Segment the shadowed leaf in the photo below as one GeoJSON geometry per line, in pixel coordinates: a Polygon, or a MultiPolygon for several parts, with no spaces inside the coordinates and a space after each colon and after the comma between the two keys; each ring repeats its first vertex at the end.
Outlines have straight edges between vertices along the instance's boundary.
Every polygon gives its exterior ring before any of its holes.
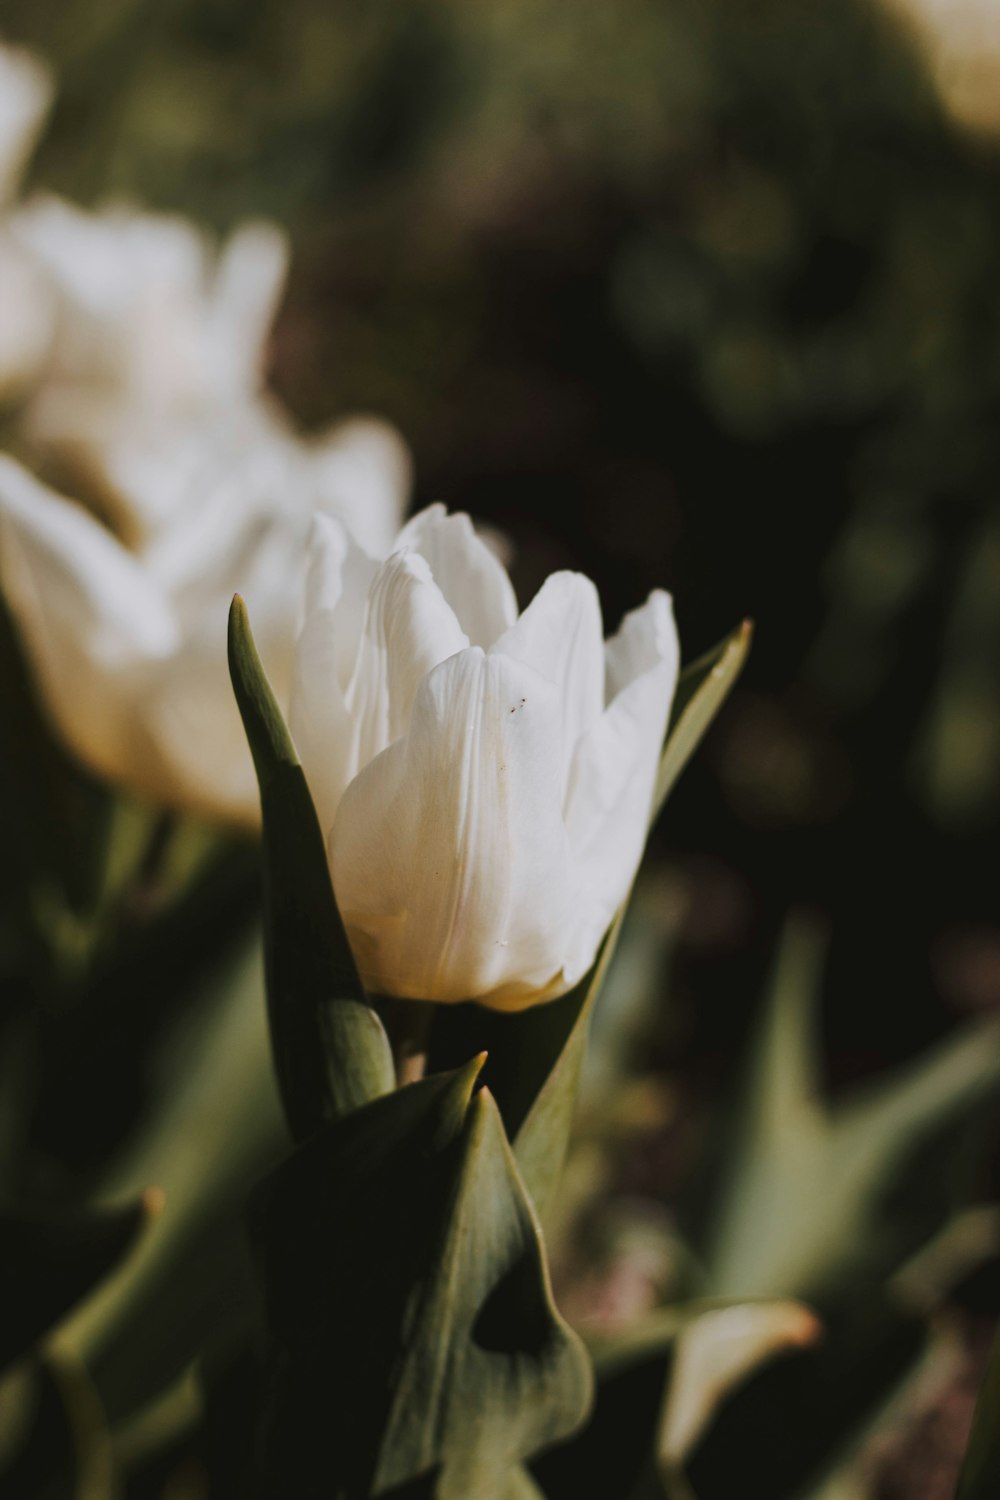
{"type": "Polygon", "coordinates": [[[732,1147],[709,1256],[708,1291],[721,1296],[802,1296],[808,1299],[853,1268],[884,1277],[920,1244],[901,1244],[881,1219],[885,1200],[899,1182],[905,1165],[925,1143],[981,1110],[1000,1092],[1000,1030],[991,1022],[957,1031],[931,1052],[829,1106],[820,1093],[813,1029],[824,947],[815,929],[801,921],[789,925],[742,1102],[731,1130],[732,1147]],[[863,1264],[874,1253],[881,1257],[878,1267],[863,1264]]]}
{"type": "Polygon", "coordinates": [[[0,1285],[3,1289],[0,1322],[0,1369],[5,1368],[27,1351],[129,1254],[151,1214],[159,1209],[160,1195],[150,1192],[138,1202],[119,1209],[84,1211],[8,1207],[0,1208],[0,1285]]]}
{"type": "Polygon", "coordinates": [[[585,1415],[590,1389],[589,1361],[552,1302],[538,1229],[492,1098],[485,1090],[472,1094],[482,1058],[454,1074],[432,1076],[352,1113],[301,1147],[268,1181],[253,1219],[271,1337],[271,1381],[262,1457],[262,1492],[357,1499],[424,1492],[420,1477],[435,1474],[434,1500],[504,1500],[519,1462],[572,1431],[585,1415]]]}

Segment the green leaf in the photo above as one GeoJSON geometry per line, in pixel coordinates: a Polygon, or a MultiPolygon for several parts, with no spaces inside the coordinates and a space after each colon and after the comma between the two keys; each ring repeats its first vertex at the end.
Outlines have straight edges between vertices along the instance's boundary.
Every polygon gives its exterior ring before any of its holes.
{"type": "Polygon", "coordinates": [[[659,1309],[620,1335],[595,1346],[596,1400],[590,1420],[579,1434],[536,1465],[548,1500],[569,1500],[584,1492],[619,1495],[626,1500],[689,1494],[681,1466],[711,1423],[717,1409],[758,1368],[781,1351],[803,1347],[815,1338],[820,1328],[814,1316],[799,1303],[764,1301],[753,1303],[695,1302],[659,1309]]]}
{"type": "Polygon", "coordinates": [[[1000,1491],[1000,1336],[994,1344],[985,1376],[977,1401],[973,1425],[961,1472],[956,1500],[995,1500],[1000,1491]]]}
{"type": "MultiPolygon", "coordinates": [[[[484,1077],[496,1097],[529,1191],[544,1216],[561,1174],[584,1056],[589,1019],[616,945],[625,909],[624,904],[600,948],[593,968],[573,990],[561,998],[511,1016],[487,1011],[475,1006],[443,1007],[436,1020],[431,1055],[438,1066],[455,1065],[476,1046],[490,1054],[484,1077]]],[[[652,815],[656,815],[734,683],[744,663],[750,643],[750,629],[746,623],[711,652],[681,674],[663,752],[652,815]]]]}
{"type": "Polygon", "coordinates": [[[100,1402],[83,1367],[74,1361],[49,1355],[20,1364],[0,1381],[0,1489],[9,1500],[33,1500],[42,1496],[59,1496],[69,1500],[115,1500],[117,1493],[111,1444],[100,1402]]]}
{"type": "Polygon", "coordinates": [[[491,1095],[472,1091],[483,1058],[454,1073],[429,1077],[355,1111],[304,1144],[268,1181],[253,1219],[271,1336],[271,1393],[262,1459],[265,1492],[364,1500],[369,1496],[432,1495],[438,1500],[504,1500],[519,1463],[572,1431],[586,1414],[590,1391],[590,1361],[552,1302],[539,1230],[491,1095]]]}
{"type": "Polygon", "coordinates": [[[799,1500],[840,1470],[886,1408],[887,1401],[909,1380],[928,1348],[926,1321],[900,1308],[877,1287],[853,1282],[839,1297],[818,1307],[824,1337],[793,1357],[769,1361],[720,1405],[706,1434],[686,1460],[686,1473],[697,1500],[727,1500],[750,1489],[773,1500],[799,1500]]]}
{"type": "Polygon", "coordinates": [[[655,821],[673,787],[731,691],[745,664],[752,640],[752,623],[746,619],[739,627],[715,647],[681,672],[672,708],[670,725],[655,789],[651,821],[655,821]]]}
{"type": "Polygon", "coordinates": [[[0,1370],[5,1369],[38,1342],[65,1313],[126,1258],[150,1217],[160,1207],[160,1195],[151,1193],[124,1208],[88,1211],[10,1206],[0,1207],[0,1370]]]}
{"type": "Polygon", "coordinates": [[[100,1180],[100,1193],[112,1200],[134,1193],[137,1185],[156,1183],[165,1193],[163,1212],[132,1255],[59,1326],[53,1337],[58,1352],[85,1364],[113,1424],[164,1392],[212,1340],[227,1332],[235,1319],[252,1317],[256,1302],[243,1221],[245,1200],[254,1183],[288,1153],[289,1139],[276,1090],[268,1037],[259,934],[255,934],[197,989],[183,1023],[174,1030],[150,1079],[149,1111],[100,1180]]]}
{"type": "Polygon", "coordinates": [[[336,1119],[396,1086],[391,1053],[382,1025],[366,998],[333,893],[323,839],[310,794],[290,736],[256,651],[244,602],[237,595],[230,611],[229,657],[232,680],[257,773],[262,806],[267,992],[273,1048],[281,1095],[292,1133],[303,1140],[325,1121],[336,1119]]]}
{"type": "Polygon", "coordinates": [[[923,1147],[980,1111],[1000,1093],[1000,1030],[991,1022],[958,1030],[927,1055],[830,1106],[821,1095],[813,1034],[823,951],[822,939],[810,924],[800,921],[789,924],[742,1104],[729,1130],[732,1143],[708,1261],[708,1293],[727,1297],[798,1296],[811,1300],[850,1273],[885,1277],[920,1246],[887,1214],[885,1203],[898,1189],[905,1167],[923,1147]]]}

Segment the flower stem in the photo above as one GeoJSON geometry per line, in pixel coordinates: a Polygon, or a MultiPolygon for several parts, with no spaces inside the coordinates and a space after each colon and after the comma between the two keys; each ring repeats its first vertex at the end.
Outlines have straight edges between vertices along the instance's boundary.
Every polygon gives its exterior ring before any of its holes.
{"type": "Polygon", "coordinates": [[[398,1087],[421,1080],[426,1069],[429,1035],[436,1008],[435,1003],[385,997],[378,1005],[390,1042],[395,1065],[398,1087]]]}

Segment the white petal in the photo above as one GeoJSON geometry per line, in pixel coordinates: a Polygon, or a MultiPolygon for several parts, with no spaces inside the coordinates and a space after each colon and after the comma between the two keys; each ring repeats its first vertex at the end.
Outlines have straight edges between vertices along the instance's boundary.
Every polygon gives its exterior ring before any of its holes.
{"type": "MultiPolygon", "coordinates": [[[[251,757],[229,679],[224,644],[226,609],[220,600],[198,639],[185,641],[184,648],[142,676],[136,696],[136,716],[151,744],[147,761],[130,780],[156,799],[209,817],[254,826],[259,823],[259,793],[251,757]]],[[[272,661],[265,661],[269,678],[280,696],[287,688],[276,675],[272,661]]]]}
{"type": "Polygon", "coordinates": [[[367,766],[347,789],[335,821],[330,844],[334,887],[365,982],[372,991],[443,1001],[474,1000],[511,1010],[563,991],[562,965],[574,898],[572,868],[560,810],[560,772],[556,753],[560,708],[558,693],[532,670],[501,655],[486,656],[474,647],[451,658],[426,677],[416,698],[410,733],[367,766]]]}
{"type": "Polygon", "coordinates": [[[0,44],[0,203],[6,203],[14,197],[23,171],[51,102],[53,89],[50,71],[43,61],[29,50],[0,44]]]}
{"type": "Polygon", "coordinates": [[[532,666],[560,689],[562,704],[562,768],[567,778],[577,742],[586,729],[602,714],[605,702],[605,653],[601,612],[597,592],[592,582],[580,573],[562,572],[551,575],[514,625],[496,643],[493,650],[532,666]]]}
{"type": "Polygon", "coordinates": [[[581,887],[575,956],[571,969],[574,979],[585,973],[596,946],[628,892],[644,848],[655,779],[677,676],[677,643],[669,597],[658,590],[640,609],[628,616],[618,636],[608,643],[608,654],[615,659],[608,675],[619,689],[601,718],[583,735],[574,757],[566,806],[566,822],[572,848],[580,870],[581,887]]]}
{"type": "Polygon", "coordinates": [[[344,789],[356,771],[355,735],[345,696],[357,659],[364,622],[366,597],[378,567],[351,540],[343,526],[326,515],[315,516],[309,542],[303,625],[295,649],[290,700],[289,725],[324,832],[328,832],[344,789]]]}
{"type": "MultiPolygon", "coordinates": [[[[177,644],[176,624],[165,597],[151,583],[145,572],[109,531],[78,505],[44,486],[13,460],[0,455],[0,511],[16,537],[20,556],[30,565],[33,583],[23,580],[25,587],[43,587],[45,618],[84,639],[95,655],[112,667],[128,660],[163,656],[177,644]]],[[[20,591],[21,578],[13,576],[7,585],[16,593],[20,591]]]]}
{"type": "Polygon", "coordinates": [[[0,232],[0,401],[22,392],[39,375],[52,342],[55,321],[55,305],[50,286],[40,269],[21,246],[10,236],[0,232]]]}
{"type": "Polygon", "coordinates": [[[373,418],[353,418],[338,424],[306,450],[310,463],[309,509],[320,509],[342,520],[362,547],[373,556],[383,558],[390,552],[408,502],[412,479],[412,461],[406,443],[390,424],[373,418]]]}
{"type": "Polygon", "coordinates": [[[408,730],[416,691],[430,669],[470,644],[433,577],[426,561],[417,553],[399,551],[380,566],[369,589],[362,634],[353,675],[345,696],[354,726],[356,766],[363,766],[408,730]]]}
{"type": "Polygon", "coordinates": [[[88,763],[106,775],[132,777],[143,750],[134,717],[135,694],[140,680],[179,647],[177,627],[169,606],[152,581],[113,537],[81,508],[42,486],[10,459],[0,458],[0,574],[7,600],[19,624],[25,646],[39,676],[48,706],[64,735],[88,763]]]}
{"type": "Polygon", "coordinates": [[[626,614],[618,631],[606,644],[607,680],[607,703],[611,702],[622,689],[646,671],[662,662],[667,664],[674,680],[679,670],[679,645],[670,596],[661,590],[653,590],[646,604],[626,614]]]}
{"type": "Polygon", "coordinates": [[[210,315],[205,321],[214,365],[212,394],[219,399],[231,400],[255,396],[263,380],[264,355],[270,328],[279,305],[287,273],[289,250],[287,235],[277,225],[264,220],[247,222],[238,226],[220,252],[212,293],[210,315]]]}
{"type": "Polygon", "coordinates": [[[434,578],[472,644],[488,649],[517,618],[517,603],[509,578],[493,551],[477,537],[469,517],[464,514],[447,515],[442,505],[433,505],[421,512],[410,521],[398,538],[397,547],[413,548],[427,560],[434,578]]]}

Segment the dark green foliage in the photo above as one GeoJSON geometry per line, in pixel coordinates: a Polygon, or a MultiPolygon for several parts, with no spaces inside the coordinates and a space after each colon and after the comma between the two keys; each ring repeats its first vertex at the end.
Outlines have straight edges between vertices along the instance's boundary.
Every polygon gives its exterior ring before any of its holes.
{"type": "Polygon", "coordinates": [[[472,1092],[482,1059],[456,1073],[428,1078],[350,1114],[302,1146],[268,1181],[253,1218],[265,1291],[270,1339],[270,1384],[260,1460],[262,1494],[336,1497],[340,1500],[427,1493],[437,1500],[500,1500],[516,1462],[569,1433],[584,1416],[590,1391],[589,1361],[552,1304],[538,1228],[494,1104],[487,1091],[472,1092]]]}

